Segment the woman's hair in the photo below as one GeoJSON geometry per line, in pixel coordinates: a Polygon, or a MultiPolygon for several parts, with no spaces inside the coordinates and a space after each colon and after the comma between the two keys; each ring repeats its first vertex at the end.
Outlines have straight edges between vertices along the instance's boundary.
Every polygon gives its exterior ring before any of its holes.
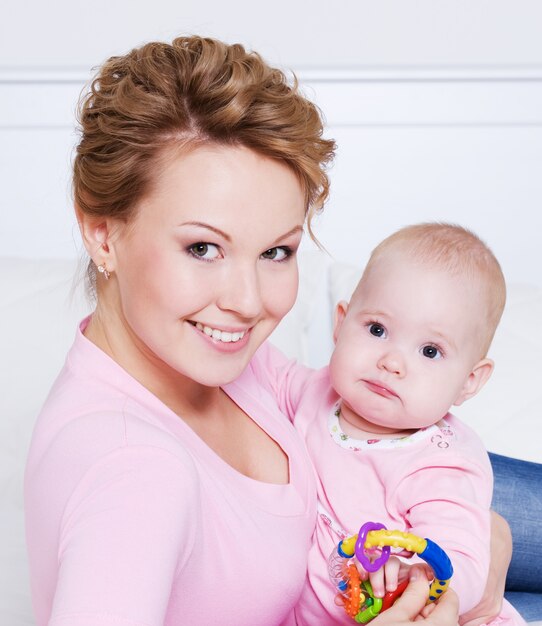
{"type": "Polygon", "coordinates": [[[296,173],[305,191],[309,233],[311,217],[323,206],[330,190],[325,168],[333,158],[335,143],[322,137],[323,125],[319,109],[299,92],[296,79],[291,86],[284,73],[267,65],[256,52],[247,52],[241,44],[229,45],[213,39],[190,36],[176,38],[172,43],[152,42],[135,49],[123,56],[112,57],[102,65],[79,105],[80,138],[74,162],[73,185],[75,205],[84,213],[129,221],[137,204],[152,188],[160,160],[185,148],[205,143],[248,147],[265,156],[281,160],[296,173]]]}

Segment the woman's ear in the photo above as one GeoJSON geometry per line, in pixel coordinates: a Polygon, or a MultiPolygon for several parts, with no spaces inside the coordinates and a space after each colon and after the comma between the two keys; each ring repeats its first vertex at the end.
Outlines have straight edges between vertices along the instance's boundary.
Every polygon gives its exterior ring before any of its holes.
{"type": "Polygon", "coordinates": [[[467,378],[461,391],[458,397],[454,403],[455,406],[459,406],[464,402],[478,393],[489,379],[494,369],[494,362],[490,359],[486,358],[481,360],[475,365],[467,378]]]}
{"type": "Polygon", "coordinates": [[[348,309],[348,302],[343,300],[338,303],[335,308],[334,315],[334,321],[333,340],[335,344],[337,341],[338,335],[348,309]]]}
{"type": "Polygon", "coordinates": [[[113,252],[110,245],[115,226],[115,222],[110,218],[91,216],[83,212],[76,206],[76,215],[81,234],[82,240],[88,254],[97,267],[102,266],[106,268],[110,272],[114,271],[115,267],[113,252]]]}

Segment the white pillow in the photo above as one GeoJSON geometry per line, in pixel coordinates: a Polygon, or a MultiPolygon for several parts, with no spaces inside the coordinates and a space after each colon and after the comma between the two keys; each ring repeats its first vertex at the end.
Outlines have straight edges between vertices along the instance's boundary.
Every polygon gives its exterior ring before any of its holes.
{"type": "Polygon", "coordinates": [[[298,255],[300,281],[297,299],[292,309],[281,322],[269,339],[288,356],[306,364],[312,364],[311,351],[313,341],[311,329],[313,325],[317,324],[316,317],[321,314],[323,308],[327,308],[327,268],[328,260],[325,254],[317,250],[306,250],[298,255]]]}
{"type": "Polygon", "coordinates": [[[488,355],[495,361],[495,369],[491,378],[478,395],[453,410],[477,431],[490,451],[531,461],[542,463],[542,288],[534,285],[513,283],[508,286],[507,302],[502,319],[488,355]]]}
{"type": "Polygon", "coordinates": [[[30,260],[7,258],[0,258],[0,344],[2,348],[2,379],[4,383],[0,401],[0,491],[3,502],[7,498],[22,509],[22,473],[33,424],[51,386],[63,364],[66,353],[73,340],[77,322],[89,309],[81,289],[71,292],[77,264],[74,260],[30,260]]]}
{"type": "Polygon", "coordinates": [[[0,344],[2,348],[2,392],[0,396],[0,564],[0,623],[16,626],[29,626],[35,623],[32,615],[25,543],[22,505],[23,479],[26,456],[34,422],[51,385],[61,368],[67,351],[73,340],[77,323],[90,309],[80,288],[72,295],[72,286],[77,263],[67,260],[28,260],[0,258],[0,344]]]}
{"type": "Polygon", "coordinates": [[[329,290],[331,311],[333,311],[337,303],[342,300],[349,301],[352,294],[363,273],[363,269],[347,263],[335,262],[329,267],[329,290]]]}

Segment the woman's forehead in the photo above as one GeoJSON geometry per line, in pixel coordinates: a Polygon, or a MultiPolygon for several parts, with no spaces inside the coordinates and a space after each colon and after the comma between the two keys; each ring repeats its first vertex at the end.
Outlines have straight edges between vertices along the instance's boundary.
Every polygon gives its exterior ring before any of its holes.
{"type": "Polygon", "coordinates": [[[253,236],[259,233],[272,240],[296,229],[300,231],[305,219],[305,196],[304,191],[295,173],[282,162],[261,155],[247,148],[227,146],[204,145],[168,161],[158,176],[150,191],[138,205],[134,220],[136,226],[152,229],[170,228],[188,225],[202,224],[225,233],[233,239],[238,232],[247,237],[247,228],[252,230],[253,236]]]}

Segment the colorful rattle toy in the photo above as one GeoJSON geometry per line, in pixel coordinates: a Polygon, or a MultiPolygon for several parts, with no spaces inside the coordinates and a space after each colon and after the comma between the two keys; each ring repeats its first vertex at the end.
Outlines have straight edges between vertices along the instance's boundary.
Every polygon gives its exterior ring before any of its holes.
{"type": "Polygon", "coordinates": [[[328,560],[329,576],[338,590],[337,602],[343,605],[346,613],[358,623],[368,623],[381,612],[390,607],[403,592],[408,584],[408,580],[403,581],[395,591],[386,593],[384,598],[375,598],[369,580],[363,581],[354,560],[355,557],[367,572],[375,572],[386,563],[390,555],[390,547],[399,547],[416,554],[432,567],[435,577],[429,588],[428,604],[434,601],[447,590],[453,571],[449,557],[437,544],[428,539],[424,539],[416,535],[395,530],[387,530],[383,524],[368,522],[361,526],[359,533],[341,541],[328,560]],[[380,547],[380,555],[371,562],[367,552],[380,547]]]}

